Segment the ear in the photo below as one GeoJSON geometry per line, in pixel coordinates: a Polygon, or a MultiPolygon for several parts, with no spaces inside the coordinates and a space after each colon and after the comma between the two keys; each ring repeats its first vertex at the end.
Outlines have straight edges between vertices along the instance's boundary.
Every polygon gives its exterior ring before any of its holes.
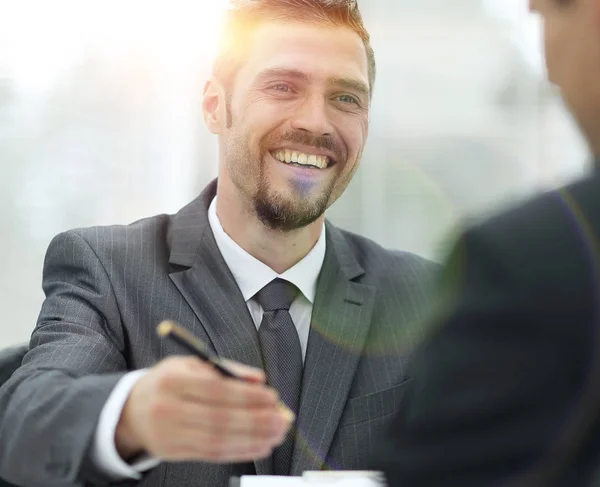
{"type": "Polygon", "coordinates": [[[205,84],[203,93],[202,106],[205,123],[210,132],[214,134],[220,134],[225,126],[226,124],[226,103],[224,90],[221,84],[212,76],[205,84]]]}

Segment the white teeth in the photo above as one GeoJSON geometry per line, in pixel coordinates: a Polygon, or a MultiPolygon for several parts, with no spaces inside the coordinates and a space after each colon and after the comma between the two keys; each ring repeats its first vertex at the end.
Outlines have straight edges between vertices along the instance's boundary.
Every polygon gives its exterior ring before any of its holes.
{"type": "Polygon", "coordinates": [[[329,158],[325,156],[320,156],[312,154],[307,154],[295,151],[285,150],[280,150],[273,153],[275,158],[282,162],[291,163],[295,163],[303,165],[313,166],[322,169],[327,168],[329,160],[329,158]]]}

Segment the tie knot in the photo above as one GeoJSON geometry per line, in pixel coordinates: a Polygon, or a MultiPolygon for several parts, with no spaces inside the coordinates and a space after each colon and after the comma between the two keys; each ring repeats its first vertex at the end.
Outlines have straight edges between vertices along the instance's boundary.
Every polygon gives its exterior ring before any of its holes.
{"type": "Polygon", "coordinates": [[[261,289],[255,296],[256,300],[261,306],[265,312],[280,310],[288,310],[298,293],[296,286],[287,281],[277,278],[261,289]]]}

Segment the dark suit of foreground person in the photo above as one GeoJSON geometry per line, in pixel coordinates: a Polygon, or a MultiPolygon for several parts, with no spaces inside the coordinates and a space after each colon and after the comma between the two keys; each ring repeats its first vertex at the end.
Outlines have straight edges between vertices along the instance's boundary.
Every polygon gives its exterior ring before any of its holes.
{"type": "MultiPolygon", "coordinates": [[[[569,186],[538,197],[464,233],[449,260],[442,283],[440,311],[410,370],[411,384],[404,403],[372,465],[385,471],[392,487],[568,486],[595,485],[592,480],[600,471],[600,173],[596,171],[588,177],[569,186]]],[[[595,154],[600,154],[600,0],[541,0],[531,2],[545,20],[546,58],[550,79],[558,84],[595,154]]]]}
{"type": "Polygon", "coordinates": [[[77,483],[104,484],[135,480],[146,486],[215,487],[228,485],[230,476],[246,473],[295,475],[312,468],[363,469],[381,427],[399,407],[406,381],[405,365],[415,334],[413,327],[426,303],[426,283],[434,265],[413,255],[385,250],[373,242],[325,223],[324,211],[342,194],[358,166],[368,131],[370,103],[375,70],[373,54],[356,5],[345,0],[236,0],[226,22],[227,35],[203,95],[205,124],[219,137],[219,178],[202,195],[174,216],[155,216],[131,225],[68,231],[53,240],[46,256],[43,285],[47,295],[23,365],[0,390],[0,478],[28,487],[77,483]],[[156,337],[155,326],[164,319],[173,319],[210,345],[218,355],[236,362],[240,373],[254,380],[250,383],[220,377],[212,368],[192,357],[173,357],[183,350],[156,337]],[[298,290],[291,305],[278,304],[286,293],[262,299],[277,279],[287,280],[298,290]],[[277,392],[298,398],[294,428],[276,407],[277,392]],[[270,339],[281,332],[285,342],[270,339]]]}

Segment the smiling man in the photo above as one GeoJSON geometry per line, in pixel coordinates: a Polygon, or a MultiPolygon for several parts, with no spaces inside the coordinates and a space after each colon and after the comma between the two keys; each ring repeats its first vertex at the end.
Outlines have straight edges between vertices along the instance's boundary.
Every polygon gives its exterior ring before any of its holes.
{"type": "Polygon", "coordinates": [[[65,232],[54,239],[47,253],[43,283],[46,297],[24,364],[0,391],[0,476],[19,485],[102,484],[132,480],[144,485],[211,487],[227,485],[230,476],[245,474],[298,474],[311,469],[363,469],[379,428],[398,409],[407,380],[404,369],[420,315],[427,302],[427,283],[434,265],[409,253],[387,251],[369,240],[341,230],[325,220],[324,213],[344,191],[358,167],[368,131],[370,102],[375,75],[374,55],[354,0],[250,0],[234,2],[227,16],[221,48],[203,95],[204,122],[219,140],[219,178],[177,215],[152,217],[128,226],[99,227],[65,232]],[[217,354],[232,361],[249,382],[226,379],[192,357],[172,357],[183,350],[158,340],[153,329],[163,319],[173,319],[206,342],[217,354]],[[276,406],[278,396],[297,414],[294,422],[280,414],[276,406]]]}

